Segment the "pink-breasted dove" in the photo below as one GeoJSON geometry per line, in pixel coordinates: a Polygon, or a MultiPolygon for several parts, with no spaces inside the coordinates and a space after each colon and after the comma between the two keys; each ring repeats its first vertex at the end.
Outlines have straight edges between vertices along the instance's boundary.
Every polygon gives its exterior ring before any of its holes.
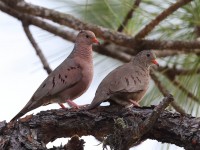
{"type": "Polygon", "coordinates": [[[59,103],[60,107],[64,107],[63,103],[67,102],[70,106],[79,107],[75,103],[70,101],[75,99],[84,93],[88,88],[92,80],[93,76],[93,71],[92,48],[92,43],[99,43],[95,36],[93,32],[86,30],[81,30],[77,36],[75,41],[75,45],[73,50],[69,56],[53,71],[49,75],[42,83],[25,106],[11,121],[15,120],[22,116],[28,112],[40,106],[45,105],[52,103],[59,103]]]}
{"type": "Polygon", "coordinates": [[[155,54],[150,50],[146,50],[139,52],[130,62],[118,67],[109,73],[103,80],[98,87],[94,98],[92,102],[86,109],[89,110],[94,108],[101,104],[102,102],[107,101],[127,107],[128,107],[133,104],[134,105],[139,106],[138,102],[142,99],[148,88],[150,77],[149,73],[150,71],[150,67],[153,63],[154,64],[158,65],[155,54]]]}

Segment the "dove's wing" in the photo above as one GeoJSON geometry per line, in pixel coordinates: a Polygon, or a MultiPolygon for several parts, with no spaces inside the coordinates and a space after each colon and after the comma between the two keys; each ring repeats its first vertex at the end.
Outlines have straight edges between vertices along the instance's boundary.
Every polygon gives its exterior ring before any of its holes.
{"type": "Polygon", "coordinates": [[[42,99],[43,97],[55,95],[59,93],[64,90],[66,90],[77,84],[82,78],[82,69],[80,65],[74,62],[74,59],[70,59],[68,58],[49,75],[40,86],[36,91],[33,96],[33,99],[36,100],[42,99]]]}

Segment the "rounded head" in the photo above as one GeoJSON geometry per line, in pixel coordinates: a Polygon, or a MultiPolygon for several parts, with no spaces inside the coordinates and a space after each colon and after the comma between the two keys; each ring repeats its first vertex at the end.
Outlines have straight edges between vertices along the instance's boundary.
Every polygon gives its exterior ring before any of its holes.
{"type": "Polygon", "coordinates": [[[87,30],[81,30],[78,34],[76,39],[76,43],[87,44],[85,45],[90,45],[94,43],[98,43],[99,45],[99,42],[96,38],[95,34],[91,31],[87,30]]]}
{"type": "Polygon", "coordinates": [[[140,52],[135,56],[135,58],[140,60],[138,61],[141,63],[143,63],[148,67],[154,64],[157,64],[155,65],[159,66],[158,62],[156,60],[156,56],[152,50],[144,50],[140,52]]]}

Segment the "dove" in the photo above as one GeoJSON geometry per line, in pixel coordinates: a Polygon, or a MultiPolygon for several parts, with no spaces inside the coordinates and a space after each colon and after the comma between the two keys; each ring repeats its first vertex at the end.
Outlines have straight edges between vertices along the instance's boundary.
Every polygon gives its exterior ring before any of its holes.
{"type": "Polygon", "coordinates": [[[150,79],[150,75],[149,74],[150,70],[150,66],[154,64],[158,65],[158,62],[156,61],[156,57],[152,50],[145,50],[140,52],[133,58],[132,58],[130,62],[118,67],[109,73],[102,81],[98,87],[96,91],[95,96],[92,102],[86,109],[88,110],[93,109],[105,101],[123,106],[124,107],[130,107],[131,105],[138,106],[139,106],[138,102],[142,99],[146,92],[147,91],[150,79]]]}
{"type": "Polygon", "coordinates": [[[58,103],[62,108],[66,108],[62,103],[66,102],[72,107],[78,107],[78,105],[71,101],[83,94],[88,88],[92,80],[93,76],[93,71],[92,48],[93,43],[99,43],[95,36],[95,34],[91,31],[85,30],[81,30],[78,34],[76,38],[74,48],[70,55],[53,71],[49,75],[42,83],[22,110],[10,121],[16,120],[28,112],[38,107],[52,103],[58,103]]]}

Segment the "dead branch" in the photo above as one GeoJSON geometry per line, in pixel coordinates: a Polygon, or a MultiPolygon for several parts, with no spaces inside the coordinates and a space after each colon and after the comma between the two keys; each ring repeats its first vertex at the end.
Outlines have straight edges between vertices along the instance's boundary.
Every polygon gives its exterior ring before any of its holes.
{"type": "Polygon", "coordinates": [[[140,31],[139,32],[135,37],[136,39],[143,38],[151,32],[155,27],[156,26],[162,21],[165,19],[174,12],[181,7],[192,1],[193,0],[178,0],[177,2],[170,6],[161,13],[154,19],[148,24],[140,31]]]}

